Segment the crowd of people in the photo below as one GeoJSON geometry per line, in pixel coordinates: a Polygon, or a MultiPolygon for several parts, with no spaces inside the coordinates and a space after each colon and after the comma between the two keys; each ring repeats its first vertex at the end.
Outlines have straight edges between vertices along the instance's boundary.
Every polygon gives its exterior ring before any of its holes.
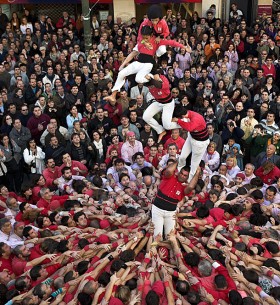
{"type": "Polygon", "coordinates": [[[37,305],[92,305],[165,304],[280,305],[280,127],[280,65],[279,61],[280,33],[280,12],[275,16],[262,15],[252,24],[248,24],[242,11],[233,2],[228,22],[218,19],[215,4],[201,17],[195,11],[189,19],[170,9],[162,16],[160,7],[151,6],[139,24],[135,17],[125,24],[120,18],[100,20],[94,14],[91,18],[92,46],[87,53],[84,47],[82,16],[72,17],[65,11],[57,22],[42,14],[35,16],[27,9],[22,12],[13,12],[11,20],[0,10],[0,296],[0,304],[37,305]]]}

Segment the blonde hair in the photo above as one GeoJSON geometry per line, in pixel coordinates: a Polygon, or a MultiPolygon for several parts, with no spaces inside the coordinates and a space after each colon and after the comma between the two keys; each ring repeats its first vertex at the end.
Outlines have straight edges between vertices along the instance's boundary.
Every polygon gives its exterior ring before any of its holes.
{"type": "Polygon", "coordinates": [[[233,164],[234,168],[237,164],[237,160],[236,157],[230,156],[226,159],[226,162],[230,159],[234,160],[233,161],[234,166],[233,164]]]}
{"type": "Polygon", "coordinates": [[[128,286],[120,285],[122,286],[118,286],[116,293],[116,297],[121,300],[124,304],[126,304],[130,301],[131,293],[131,292],[128,286]]]}

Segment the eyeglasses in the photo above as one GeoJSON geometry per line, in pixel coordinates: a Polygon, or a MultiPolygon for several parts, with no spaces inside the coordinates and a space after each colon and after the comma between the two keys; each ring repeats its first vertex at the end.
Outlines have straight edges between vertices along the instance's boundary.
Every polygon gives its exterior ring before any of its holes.
{"type": "Polygon", "coordinates": [[[172,94],[179,94],[179,92],[172,92],[172,94]]]}
{"type": "Polygon", "coordinates": [[[12,120],[12,118],[10,117],[6,117],[6,120],[12,120]]]}

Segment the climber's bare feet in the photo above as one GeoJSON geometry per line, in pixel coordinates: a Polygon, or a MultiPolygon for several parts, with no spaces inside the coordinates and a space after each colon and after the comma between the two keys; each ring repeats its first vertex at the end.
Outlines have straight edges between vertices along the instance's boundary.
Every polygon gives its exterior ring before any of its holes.
{"type": "Polygon", "coordinates": [[[161,142],[162,138],[166,135],[167,132],[164,130],[163,132],[159,134],[158,141],[157,140],[158,143],[161,142]]]}

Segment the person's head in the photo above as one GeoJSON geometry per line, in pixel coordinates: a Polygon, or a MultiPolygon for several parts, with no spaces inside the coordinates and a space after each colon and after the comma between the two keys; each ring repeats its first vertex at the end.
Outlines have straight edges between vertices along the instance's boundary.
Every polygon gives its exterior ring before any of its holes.
{"type": "Polygon", "coordinates": [[[49,285],[43,284],[45,283],[41,283],[34,287],[34,288],[33,292],[34,296],[38,296],[41,300],[44,300],[48,298],[52,292],[52,287],[49,285]]]}
{"type": "Polygon", "coordinates": [[[169,144],[167,148],[167,153],[168,151],[169,156],[175,157],[178,151],[178,148],[176,144],[170,143],[172,144],[169,144]]]}
{"type": "Polygon", "coordinates": [[[72,173],[71,168],[66,166],[67,167],[64,167],[61,171],[62,175],[65,180],[70,181],[72,178],[72,173]]]}
{"type": "Polygon", "coordinates": [[[135,133],[133,131],[129,131],[126,133],[126,137],[128,141],[128,142],[133,143],[135,142],[136,138],[135,133]]]}
{"type": "Polygon", "coordinates": [[[5,243],[4,242],[0,242],[0,257],[9,257],[12,252],[11,247],[5,243]]]}
{"type": "Polygon", "coordinates": [[[119,180],[120,184],[124,187],[128,187],[130,182],[130,178],[128,174],[124,173],[122,173],[121,175],[120,173],[119,180]]]}
{"type": "Polygon", "coordinates": [[[187,181],[189,176],[189,168],[185,167],[183,167],[178,174],[178,177],[177,178],[179,182],[183,183],[187,181]]]}
{"type": "Polygon", "coordinates": [[[149,26],[143,26],[141,30],[141,34],[143,39],[145,42],[149,42],[150,39],[152,35],[153,31],[153,29],[149,26]]]}
{"type": "Polygon", "coordinates": [[[138,152],[133,155],[133,160],[136,160],[134,161],[138,164],[137,165],[141,166],[143,165],[145,160],[144,155],[142,152],[138,152]]]}
{"type": "Polygon", "coordinates": [[[159,305],[159,303],[160,299],[158,295],[155,291],[151,290],[150,290],[146,296],[145,300],[147,305],[159,305]]]}
{"type": "Polygon", "coordinates": [[[267,156],[271,157],[275,154],[276,150],[276,149],[275,145],[271,144],[267,146],[266,152],[267,156]]]}
{"type": "Polygon", "coordinates": [[[31,253],[30,249],[24,245],[20,245],[16,246],[13,250],[13,254],[17,256],[19,259],[26,260],[28,259],[31,253]]]}
{"type": "Polygon", "coordinates": [[[265,194],[265,198],[267,201],[271,201],[272,202],[275,197],[276,193],[277,193],[277,189],[273,186],[270,186],[266,189],[265,194]]]}
{"type": "Polygon", "coordinates": [[[50,190],[49,188],[44,187],[40,190],[40,194],[41,198],[42,198],[48,201],[52,198],[53,194],[50,190]]]}
{"type": "Polygon", "coordinates": [[[209,261],[204,259],[205,260],[201,260],[198,265],[198,271],[202,278],[203,277],[207,277],[211,275],[212,273],[212,265],[209,261]]]}
{"type": "Polygon", "coordinates": [[[227,167],[231,168],[236,166],[237,165],[237,161],[236,157],[228,157],[226,161],[226,163],[227,167]]]}
{"type": "Polygon", "coordinates": [[[10,220],[7,218],[4,218],[0,219],[0,230],[4,233],[8,235],[10,234],[12,230],[12,226],[10,220]]]}
{"type": "Polygon", "coordinates": [[[130,300],[131,292],[128,286],[122,285],[120,285],[119,287],[118,285],[115,296],[123,302],[123,304],[128,304],[129,300],[130,300]]]}

